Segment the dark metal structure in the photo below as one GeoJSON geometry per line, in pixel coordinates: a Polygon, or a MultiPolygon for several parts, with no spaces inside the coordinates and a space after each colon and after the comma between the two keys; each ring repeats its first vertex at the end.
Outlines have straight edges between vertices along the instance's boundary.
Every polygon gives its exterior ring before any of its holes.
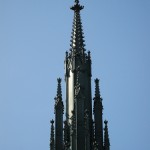
{"type": "Polygon", "coordinates": [[[71,47],[69,52],[66,52],[65,65],[65,71],[66,93],[66,104],[65,119],[63,119],[64,109],[63,101],[62,101],[61,78],[57,79],[58,83],[57,92],[55,99],[55,105],[54,109],[55,115],[55,121],[51,121],[50,147],[50,150],[110,150],[110,146],[109,139],[107,121],[104,121],[105,126],[103,131],[103,123],[102,110],[103,112],[102,99],[100,93],[99,84],[99,80],[95,78],[95,95],[93,99],[94,100],[93,105],[94,105],[92,109],[92,105],[91,80],[92,73],[91,72],[91,59],[90,52],[86,52],[85,48],[84,39],[80,14],[80,12],[84,7],[79,4],[79,0],[75,0],[74,4],[71,8],[74,12],[73,26],[71,40],[71,47]]]}

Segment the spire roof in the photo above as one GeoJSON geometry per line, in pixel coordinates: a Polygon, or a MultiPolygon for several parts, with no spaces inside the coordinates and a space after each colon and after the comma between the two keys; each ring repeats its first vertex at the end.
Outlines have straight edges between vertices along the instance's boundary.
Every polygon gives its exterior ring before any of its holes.
{"type": "Polygon", "coordinates": [[[83,34],[82,25],[80,14],[80,12],[84,7],[85,6],[81,6],[79,3],[79,0],[75,0],[75,1],[74,5],[69,9],[72,9],[74,11],[74,15],[73,26],[71,40],[71,51],[75,52],[76,55],[76,53],[81,54],[83,54],[85,50],[84,47],[85,46],[84,42],[84,38],[83,34]]]}

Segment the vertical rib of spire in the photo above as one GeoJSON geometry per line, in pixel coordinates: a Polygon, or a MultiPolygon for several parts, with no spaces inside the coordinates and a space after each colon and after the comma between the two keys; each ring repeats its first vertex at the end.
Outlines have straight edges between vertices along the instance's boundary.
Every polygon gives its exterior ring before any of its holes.
{"type": "Polygon", "coordinates": [[[108,130],[108,124],[107,126],[108,122],[106,119],[104,122],[105,123],[104,134],[104,150],[110,150],[110,144],[108,130]]]}
{"type": "Polygon", "coordinates": [[[71,40],[71,50],[76,54],[83,54],[85,50],[84,46],[85,46],[84,42],[84,38],[83,34],[82,25],[80,14],[80,12],[84,7],[85,6],[81,6],[79,3],[79,0],[75,0],[75,2],[74,6],[71,7],[72,10],[74,10],[74,15],[73,26],[71,40]]]}
{"type": "Polygon", "coordinates": [[[52,120],[50,121],[51,125],[51,129],[50,142],[50,150],[54,150],[54,120],[52,120]]]}

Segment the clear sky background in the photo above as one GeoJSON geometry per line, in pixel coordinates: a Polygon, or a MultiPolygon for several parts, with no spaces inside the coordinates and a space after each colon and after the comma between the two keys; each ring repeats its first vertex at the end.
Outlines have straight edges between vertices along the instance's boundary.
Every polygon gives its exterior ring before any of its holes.
{"type": "MultiPolygon", "coordinates": [[[[0,150],[49,150],[50,127],[49,120],[55,117],[53,113],[54,107],[54,98],[56,94],[57,81],[57,77],[64,79],[64,66],[65,50],[69,51],[73,18],[73,12],[68,8],[73,4],[73,0],[0,0],[0,150]]],[[[85,7],[81,14],[83,24],[85,39],[86,49],[91,50],[92,60],[92,70],[93,74],[92,78],[93,96],[94,94],[94,80],[97,76],[100,80],[101,94],[103,98],[104,114],[104,119],[108,119],[109,123],[109,130],[111,150],[150,150],[150,0],[82,0],[81,2],[85,7]]],[[[65,83],[63,79],[63,98],[65,101],[65,83]]]]}

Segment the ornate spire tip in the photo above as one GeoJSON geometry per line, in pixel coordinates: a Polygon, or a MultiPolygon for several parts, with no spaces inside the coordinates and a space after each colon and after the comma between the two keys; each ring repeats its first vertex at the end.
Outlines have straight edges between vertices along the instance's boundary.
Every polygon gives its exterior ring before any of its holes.
{"type": "Polygon", "coordinates": [[[61,78],[59,78],[57,79],[58,83],[61,83],[61,78]]]}
{"type": "Polygon", "coordinates": [[[73,6],[69,9],[75,10],[73,11],[78,12],[84,8],[84,6],[82,6],[79,4],[79,0],[75,0],[75,2],[74,6],[73,6]]]}
{"type": "Polygon", "coordinates": [[[106,120],[104,122],[106,126],[108,123],[108,121],[106,120]]]}
{"type": "Polygon", "coordinates": [[[54,124],[54,120],[53,119],[49,122],[52,124],[54,124]]]}

